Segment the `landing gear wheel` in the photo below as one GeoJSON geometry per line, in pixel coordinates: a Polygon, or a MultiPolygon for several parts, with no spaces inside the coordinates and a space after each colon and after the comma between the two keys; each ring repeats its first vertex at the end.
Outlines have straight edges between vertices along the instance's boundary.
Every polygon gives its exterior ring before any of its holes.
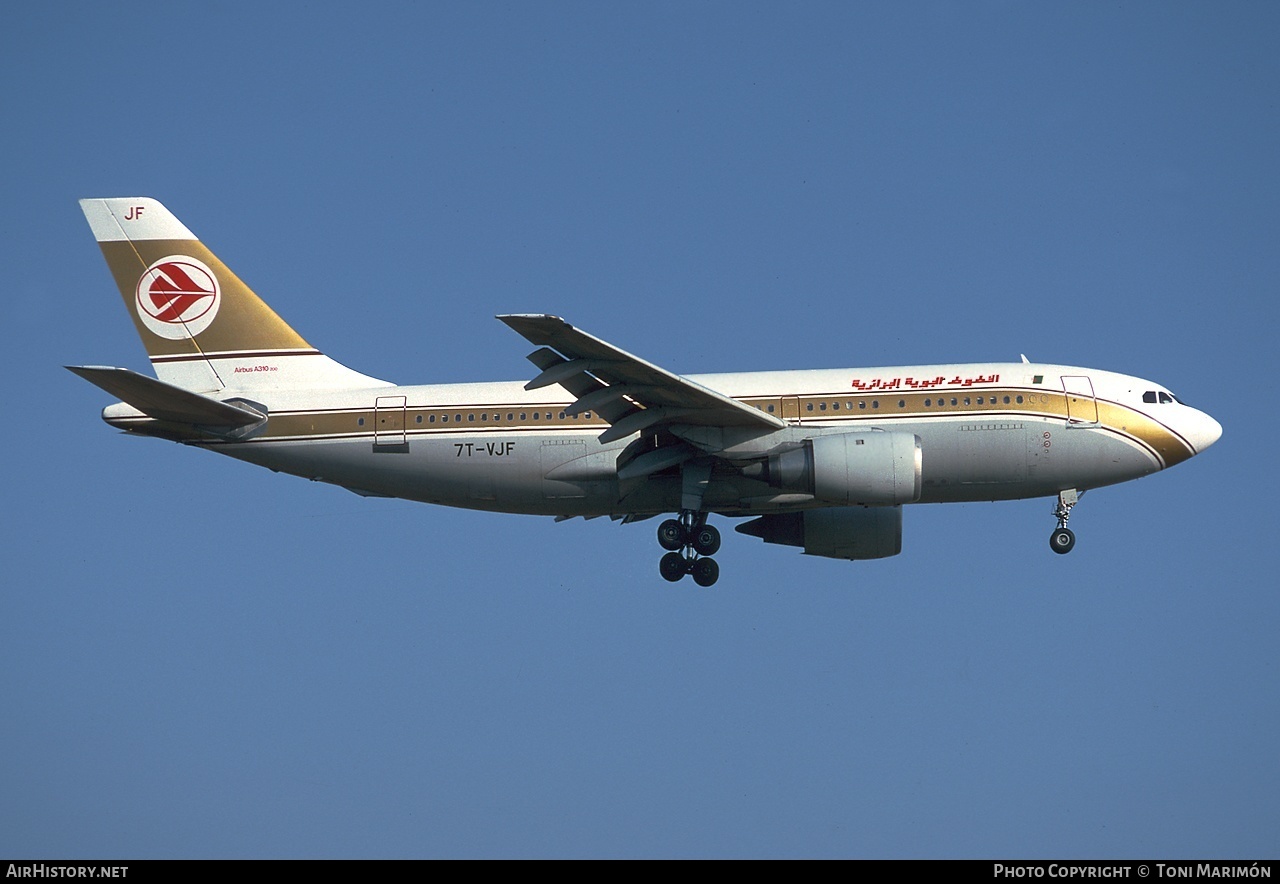
{"type": "Polygon", "coordinates": [[[1084,492],[1079,492],[1075,489],[1067,489],[1059,492],[1056,506],[1052,513],[1058,520],[1056,529],[1051,533],[1049,544],[1051,549],[1058,554],[1065,554],[1070,552],[1075,544],[1075,534],[1067,526],[1071,510],[1077,503],[1084,492]]]}
{"type": "Polygon", "coordinates": [[[679,582],[688,571],[685,560],[681,554],[673,551],[666,554],[660,559],[660,574],[666,580],[672,582],[679,582]]]}
{"type": "Polygon", "coordinates": [[[660,545],[668,551],[660,560],[660,572],[663,578],[670,582],[678,582],[686,574],[692,574],[695,581],[699,586],[708,587],[716,583],[719,576],[719,566],[710,556],[717,552],[722,544],[719,530],[705,522],[708,514],[688,509],[680,510],[678,518],[665,520],[658,526],[657,537],[660,545]]]}
{"type": "Polygon", "coordinates": [[[1073,548],[1075,544],[1075,535],[1071,530],[1065,527],[1061,527],[1056,529],[1051,535],[1050,540],[1050,547],[1055,553],[1062,554],[1069,553],[1073,548]]]}
{"type": "Polygon", "coordinates": [[[708,524],[705,524],[694,530],[690,542],[696,552],[701,556],[712,556],[719,550],[721,543],[720,533],[715,527],[708,524]]]}
{"type": "Polygon", "coordinates": [[[687,532],[679,520],[669,519],[662,522],[659,527],[657,533],[659,543],[662,548],[675,552],[680,550],[687,544],[687,532]]]}
{"type": "Polygon", "coordinates": [[[712,558],[699,558],[693,562],[692,571],[693,579],[699,586],[710,587],[717,581],[719,574],[718,564],[712,558]]]}

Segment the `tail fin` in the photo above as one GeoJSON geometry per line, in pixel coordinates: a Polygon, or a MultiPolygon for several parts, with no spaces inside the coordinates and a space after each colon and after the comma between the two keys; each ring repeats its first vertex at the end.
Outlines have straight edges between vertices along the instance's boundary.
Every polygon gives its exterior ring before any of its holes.
{"type": "Polygon", "coordinates": [[[80,203],[160,380],[189,390],[202,391],[326,388],[331,389],[383,386],[387,383],[347,369],[310,346],[158,201],[146,198],[82,199],[80,203]]]}

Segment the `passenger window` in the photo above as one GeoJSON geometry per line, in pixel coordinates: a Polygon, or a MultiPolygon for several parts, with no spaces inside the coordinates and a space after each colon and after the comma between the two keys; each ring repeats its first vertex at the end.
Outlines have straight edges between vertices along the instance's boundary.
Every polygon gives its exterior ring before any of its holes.
{"type": "Polygon", "coordinates": [[[416,424],[421,424],[423,421],[423,416],[421,415],[417,415],[415,419],[416,424]]]}
{"type": "Polygon", "coordinates": [[[775,405],[771,404],[767,406],[767,411],[772,414],[775,410],[775,405]]]}
{"type": "Polygon", "coordinates": [[[429,423],[435,423],[436,421],[436,415],[433,414],[429,416],[429,423]]]}
{"type": "Polygon", "coordinates": [[[1009,404],[1010,402],[1010,397],[1006,395],[1006,396],[1003,397],[1003,403],[1005,404],[1009,404]]]}
{"type": "Polygon", "coordinates": [[[1022,404],[1024,400],[1022,395],[1018,395],[1016,398],[1016,402],[1019,404],[1022,404]]]}
{"type": "Polygon", "coordinates": [[[468,421],[470,422],[474,422],[474,415],[475,414],[472,413],[468,414],[468,421]]]}
{"type": "Polygon", "coordinates": [[[807,403],[806,406],[806,411],[811,412],[813,411],[813,403],[807,403]]]}
{"type": "Polygon", "coordinates": [[[964,400],[964,405],[968,407],[971,403],[971,401],[970,397],[965,397],[964,400]]]}
{"type": "Polygon", "coordinates": [[[930,407],[932,406],[932,402],[931,398],[927,398],[924,403],[925,407],[930,407]]]}
{"type": "Polygon", "coordinates": [[[879,407],[879,401],[877,400],[873,400],[872,403],[872,408],[874,409],[878,409],[879,407]]]}
{"type": "Polygon", "coordinates": [[[953,406],[957,406],[958,402],[957,398],[953,397],[952,399],[951,397],[950,404],[953,406]]]}
{"type": "Polygon", "coordinates": [[[900,399],[899,401],[898,399],[898,407],[900,408],[904,408],[905,406],[905,400],[900,399]]]}
{"type": "Polygon", "coordinates": [[[859,408],[865,410],[866,406],[866,402],[864,399],[863,401],[859,401],[859,408]]]}
{"type": "Polygon", "coordinates": [[[482,415],[481,419],[482,421],[486,421],[488,420],[487,413],[483,414],[482,415]]]}
{"type": "Polygon", "coordinates": [[[821,402],[819,407],[820,411],[826,411],[827,409],[827,405],[825,402],[821,402]]]}

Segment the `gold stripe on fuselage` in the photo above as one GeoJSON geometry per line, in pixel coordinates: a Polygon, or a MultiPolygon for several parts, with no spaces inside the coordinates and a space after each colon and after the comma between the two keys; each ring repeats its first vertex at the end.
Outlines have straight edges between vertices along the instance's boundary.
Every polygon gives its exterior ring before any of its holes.
{"type": "MultiPolygon", "coordinates": [[[[284,411],[271,413],[265,432],[248,441],[252,444],[280,441],[335,440],[374,436],[375,430],[405,433],[409,438],[462,433],[583,430],[602,430],[608,423],[593,413],[575,416],[564,413],[567,403],[512,404],[408,406],[389,410],[371,407],[284,411]],[[395,416],[392,426],[375,427],[375,421],[389,413],[395,416]]],[[[787,412],[797,412],[802,425],[878,424],[935,419],[1045,419],[1066,424],[1069,412],[1067,393],[1025,388],[999,388],[977,392],[971,390],[867,396],[815,395],[783,397],[742,397],[743,403],[766,410],[788,404],[787,412]]],[[[1128,439],[1149,452],[1165,468],[1192,457],[1194,449],[1176,433],[1152,417],[1129,406],[1101,399],[1096,400],[1098,422],[1078,423],[1082,427],[1094,427],[1128,439]]],[[[179,427],[168,429],[193,441],[209,441],[179,427]]],[[[120,426],[141,430],[151,419],[140,418],[120,426]]]]}

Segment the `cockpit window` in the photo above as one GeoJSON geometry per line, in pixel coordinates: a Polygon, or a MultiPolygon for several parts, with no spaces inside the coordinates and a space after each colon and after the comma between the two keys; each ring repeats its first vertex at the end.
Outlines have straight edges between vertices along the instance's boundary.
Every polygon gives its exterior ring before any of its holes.
{"type": "Polygon", "coordinates": [[[1145,391],[1142,398],[1144,403],[1157,403],[1157,395],[1156,391],[1145,391]]]}
{"type": "Polygon", "coordinates": [[[1145,391],[1142,398],[1144,403],[1151,403],[1166,404],[1180,401],[1170,394],[1164,391],[1145,391]]]}
{"type": "Polygon", "coordinates": [[[1159,394],[1159,402],[1162,404],[1167,403],[1171,403],[1174,401],[1173,397],[1169,394],[1165,392],[1161,391],[1159,394]]]}

